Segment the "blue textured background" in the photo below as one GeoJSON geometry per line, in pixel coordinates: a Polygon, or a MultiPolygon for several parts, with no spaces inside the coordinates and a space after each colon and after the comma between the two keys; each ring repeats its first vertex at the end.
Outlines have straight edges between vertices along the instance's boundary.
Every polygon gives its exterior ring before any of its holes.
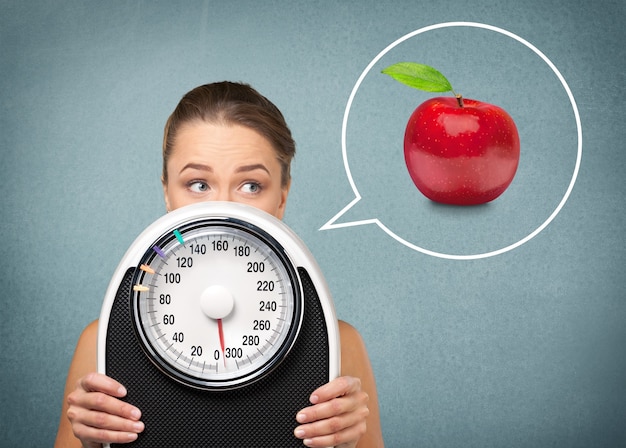
{"type": "MultiPolygon", "coordinates": [[[[51,446],[58,426],[65,375],[79,331],[99,314],[102,297],[119,259],[140,231],[164,212],[159,176],[162,126],[183,92],[202,83],[224,79],[248,81],[282,108],[299,144],[286,220],[315,253],[334,295],[338,314],[363,332],[377,377],[384,436],[389,447],[609,447],[626,446],[626,242],[624,216],[626,154],[624,146],[624,1],[585,2],[577,1],[318,2],[309,0],[292,2],[164,2],[0,1],[0,232],[3,240],[0,267],[1,446],[51,446]],[[583,132],[583,156],[576,184],[565,206],[547,228],[521,247],[494,257],[465,261],[431,257],[400,244],[373,224],[322,231],[317,230],[355,198],[342,161],[341,134],[345,106],[358,77],[378,53],[402,36],[432,24],[469,20],[503,28],[532,43],[552,61],[566,80],[578,104],[583,132]]],[[[486,30],[458,28],[423,33],[392,49],[364,80],[354,100],[347,129],[350,168],[364,201],[339,221],[378,218],[409,242],[444,252],[472,253],[496,249],[522,238],[544,221],[564,196],[576,159],[576,129],[572,110],[561,84],[536,54],[509,38],[486,30]],[[522,165],[509,191],[490,206],[463,213],[430,204],[415,191],[403,165],[401,139],[407,115],[428,95],[411,91],[378,73],[385,64],[410,59],[438,67],[465,96],[500,104],[517,120],[522,140],[522,165]]]]}

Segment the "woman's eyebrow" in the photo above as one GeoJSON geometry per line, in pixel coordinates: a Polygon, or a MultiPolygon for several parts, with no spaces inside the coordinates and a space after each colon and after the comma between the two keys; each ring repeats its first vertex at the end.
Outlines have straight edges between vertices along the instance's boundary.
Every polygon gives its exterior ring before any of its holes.
{"type": "Polygon", "coordinates": [[[188,163],[180,170],[180,174],[181,173],[187,169],[194,169],[204,171],[212,172],[214,171],[212,167],[208,165],[197,163],[188,163]]]}
{"type": "Polygon", "coordinates": [[[268,168],[264,165],[260,163],[256,164],[246,165],[239,166],[235,171],[238,172],[236,173],[253,171],[259,169],[260,169],[264,171],[269,175],[270,175],[268,168]]]}

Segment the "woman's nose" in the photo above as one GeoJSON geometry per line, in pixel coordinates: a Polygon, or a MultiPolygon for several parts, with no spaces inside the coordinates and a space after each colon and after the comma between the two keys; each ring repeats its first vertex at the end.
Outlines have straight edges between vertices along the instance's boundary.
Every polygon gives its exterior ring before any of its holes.
{"type": "Polygon", "coordinates": [[[219,201],[232,201],[232,197],[231,192],[227,189],[222,189],[220,188],[214,196],[214,200],[219,201]]]}

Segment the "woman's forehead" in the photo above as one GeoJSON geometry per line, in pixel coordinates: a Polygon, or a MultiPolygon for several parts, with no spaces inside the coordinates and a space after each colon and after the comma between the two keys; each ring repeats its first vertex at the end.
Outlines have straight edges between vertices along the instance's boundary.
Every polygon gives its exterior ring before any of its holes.
{"type": "Polygon", "coordinates": [[[186,164],[190,160],[195,160],[194,164],[209,160],[213,163],[226,163],[230,165],[271,164],[269,165],[279,164],[276,151],[267,139],[252,129],[239,125],[219,125],[199,122],[181,127],[179,132],[169,161],[178,164],[186,164]]]}

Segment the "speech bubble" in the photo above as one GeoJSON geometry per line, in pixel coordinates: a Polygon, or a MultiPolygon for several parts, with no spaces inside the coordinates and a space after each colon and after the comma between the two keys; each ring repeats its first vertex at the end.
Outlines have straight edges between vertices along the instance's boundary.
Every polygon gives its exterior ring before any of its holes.
{"type": "Polygon", "coordinates": [[[376,225],[397,242],[409,248],[427,255],[444,259],[467,260],[486,258],[507,252],[519,247],[534,238],[552,222],[566,203],[574,187],[579,171],[582,158],[582,129],[579,112],[573,95],[565,79],[550,59],[537,48],[526,40],[506,30],[486,24],[471,22],[446,22],[424,27],[407,34],[396,40],[380,52],[367,66],[357,80],[352,90],[346,105],[342,125],[341,143],[344,166],[348,180],[356,197],[318,230],[328,230],[372,224],[376,225]],[[355,97],[363,82],[372,69],[390,50],[409,39],[421,34],[438,29],[452,27],[467,27],[480,28],[496,32],[513,39],[528,48],[543,60],[558,79],[566,93],[573,111],[576,126],[577,144],[576,159],[571,177],[565,193],[556,207],[542,223],[532,231],[514,243],[507,245],[498,249],[477,253],[464,254],[460,253],[446,253],[421,246],[402,237],[385,225],[379,217],[375,217],[344,222],[337,222],[340,218],[359,203],[362,199],[353,177],[348,159],[347,144],[347,135],[348,121],[355,97]]]}

